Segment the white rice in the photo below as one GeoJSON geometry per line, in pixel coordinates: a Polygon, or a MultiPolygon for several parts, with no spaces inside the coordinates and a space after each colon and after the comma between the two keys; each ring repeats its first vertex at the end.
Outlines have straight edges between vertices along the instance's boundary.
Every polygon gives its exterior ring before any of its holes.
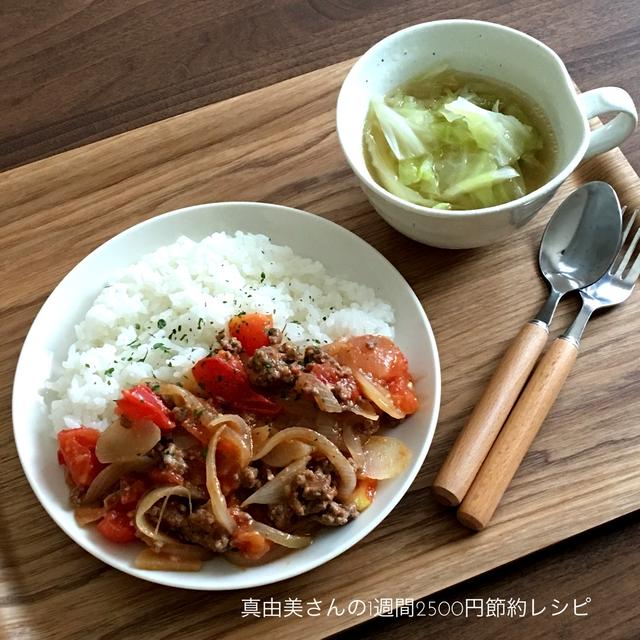
{"type": "Polygon", "coordinates": [[[275,245],[265,236],[238,232],[233,236],[218,232],[197,243],[183,236],[173,244],[162,247],[115,275],[100,293],[82,321],[75,328],[76,340],[69,349],[67,357],[47,385],[52,397],[50,417],[55,430],[81,425],[104,428],[112,421],[114,404],[122,389],[154,377],[162,381],[177,381],[216,344],[216,333],[225,327],[230,317],[244,311],[272,313],[275,327],[284,328],[286,337],[296,343],[326,343],[343,336],[370,333],[393,337],[394,313],[389,304],[377,298],[370,287],[330,276],[321,263],[298,256],[288,247],[275,245]]]}

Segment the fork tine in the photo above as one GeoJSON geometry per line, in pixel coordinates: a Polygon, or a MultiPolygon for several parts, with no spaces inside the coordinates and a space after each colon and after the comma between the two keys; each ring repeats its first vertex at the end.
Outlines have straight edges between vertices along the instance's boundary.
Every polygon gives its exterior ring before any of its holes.
{"type": "MultiPolygon", "coordinates": [[[[632,227],[635,220],[636,214],[638,213],[638,209],[635,209],[632,213],[623,232],[621,246],[623,246],[625,242],[630,230],[632,227]]],[[[626,213],[627,206],[625,205],[621,211],[622,215],[626,213]]]]}
{"type": "MultiPolygon", "coordinates": [[[[610,267],[609,272],[610,274],[614,274],[620,263],[622,254],[622,250],[625,244],[628,235],[633,225],[638,209],[634,209],[628,220],[623,232],[621,239],[620,245],[620,249],[618,253],[614,259],[610,267]]],[[[627,205],[624,205],[621,209],[621,214],[623,217],[627,209],[627,205]]]]}
{"type": "MultiPolygon", "coordinates": [[[[624,278],[626,282],[632,285],[634,284],[640,275],[640,252],[636,257],[626,277],[624,278]]],[[[636,234],[636,239],[640,234],[640,229],[636,234]]]]}
{"type": "MultiPolygon", "coordinates": [[[[614,274],[616,276],[621,277],[623,272],[627,265],[633,253],[640,238],[640,228],[635,234],[629,246],[617,268],[614,274]]],[[[633,213],[628,224],[623,237],[623,243],[630,229],[631,225],[635,219],[638,210],[636,209],[633,213]]]]}

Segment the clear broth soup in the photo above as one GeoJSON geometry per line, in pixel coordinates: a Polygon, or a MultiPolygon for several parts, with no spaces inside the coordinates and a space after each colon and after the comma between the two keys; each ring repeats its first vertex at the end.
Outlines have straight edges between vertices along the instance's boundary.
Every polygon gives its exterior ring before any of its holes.
{"type": "Polygon", "coordinates": [[[385,189],[404,199],[421,205],[443,209],[469,210],[497,205],[519,198],[543,185],[550,179],[555,168],[557,145],[551,126],[541,107],[532,99],[512,87],[481,76],[464,73],[447,68],[421,74],[385,96],[383,105],[372,101],[365,123],[363,140],[365,160],[372,176],[385,189]],[[404,124],[397,119],[398,115],[405,120],[404,124]]]}

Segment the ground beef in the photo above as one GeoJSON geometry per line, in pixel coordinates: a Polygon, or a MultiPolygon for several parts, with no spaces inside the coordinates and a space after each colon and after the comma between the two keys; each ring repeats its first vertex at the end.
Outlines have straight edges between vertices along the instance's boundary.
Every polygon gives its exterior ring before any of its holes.
{"type": "Polygon", "coordinates": [[[186,471],[188,466],[185,460],[185,452],[180,448],[171,440],[161,439],[155,447],[148,454],[155,462],[157,468],[173,471],[179,475],[183,475],[186,471]]]}
{"type": "Polygon", "coordinates": [[[291,486],[291,492],[289,496],[289,504],[296,515],[304,516],[323,512],[335,497],[337,493],[337,489],[333,484],[333,480],[331,475],[320,470],[307,469],[302,473],[298,474],[294,479],[291,486]]]}
{"type": "Polygon", "coordinates": [[[184,480],[182,486],[187,489],[190,493],[193,500],[206,500],[209,496],[204,486],[194,484],[188,480],[184,480]]]}
{"type": "MultiPolygon", "coordinates": [[[[197,544],[218,553],[222,553],[228,550],[230,543],[230,538],[228,534],[215,520],[209,505],[207,504],[198,508],[190,514],[187,505],[170,501],[167,505],[162,516],[161,529],[187,543],[197,544]]],[[[157,524],[160,513],[161,507],[156,505],[147,512],[147,517],[153,525],[157,524]]]]}
{"type": "Polygon", "coordinates": [[[315,363],[320,364],[326,362],[333,359],[332,357],[317,346],[313,345],[305,347],[304,356],[304,364],[306,365],[315,363]]]}
{"type": "Polygon", "coordinates": [[[162,462],[165,468],[174,472],[182,476],[187,470],[187,464],[185,461],[183,451],[173,442],[167,443],[167,445],[162,454],[162,462]]]}
{"type": "Polygon", "coordinates": [[[344,505],[338,502],[332,501],[323,513],[314,517],[317,521],[326,526],[341,526],[345,524],[350,520],[355,518],[358,514],[356,506],[352,503],[344,505]]]}
{"type": "Polygon", "coordinates": [[[357,384],[350,371],[348,372],[341,372],[340,377],[333,385],[332,391],[337,398],[344,403],[351,401],[357,400],[360,395],[357,384]]]}
{"type": "Polygon", "coordinates": [[[155,479],[158,483],[180,484],[189,490],[194,499],[203,499],[207,496],[204,489],[205,477],[203,451],[202,447],[196,444],[186,448],[179,447],[176,443],[171,440],[163,438],[147,455],[153,460],[154,464],[153,472],[170,472],[174,479],[155,479]]]}
{"type": "Polygon", "coordinates": [[[330,365],[330,373],[329,380],[320,378],[330,389],[337,399],[344,404],[359,396],[358,388],[350,368],[342,366],[331,356],[317,346],[307,346],[303,355],[296,346],[289,342],[278,342],[282,335],[274,335],[269,346],[260,347],[248,361],[246,367],[250,382],[256,386],[265,387],[297,384],[301,393],[313,395],[317,392],[317,385],[303,382],[298,378],[303,371],[315,376],[313,369],[315,365],[330,365]]]}
{"type": "Polygon", "coordinates": [[[246,364],[247,371],[250,382],[256,386],[263,387],[285,384],[293,384],[298,376],[303,370],[301,354],[293,344],[286,342],[277,345],[266,346],[258,348],[246,364]]]}
{"type": "Polygon", "coordinates": [[[357,430],[362,434],[366,436],[370,436],[374,434],[379,430],[380,426],[379,421],[369,420],[363,418],[358,424],[357,430]]]}
{"type": "Polygon", "coordinates": [[[217,332],[216,338],[218,342],[221,349],[229,352],[233,354],[239,354],[242,350],[242,344],[238,339],[234,337],[230,337],[226,335],[224,330],[217,332]]]}
{"type": "Polygon", "coordinates": [[[267,329],[267,335],[270,345],[276,345],[280,344],[283,340],[283,332],[279,329],[274,327],[270,327],[272,328],[267,329]]]}
{"type": "MultiPolygon", "coordinates": [[[[287,505],[293,514],[300,517],[311,516],[320,523],[329,526],[341,526],[356,517],[358,513],[354,504],[342,504],[336,501],[337,489],[332,474],[333,467],[326,459],[315,464],[313,468],[306,469],[303,473],[297,475],[292,483],[287,505]]],[[[288,510],[284,509],[273,514],[284,521],[289,517],[288,510]]]]}
{"type": "Polygon", "coordinates": [[[328,386],[337,399],[344,404],[357,399],[360,395],[357,384],[353,376],[351,368],[341,365],[335,358],[316,346],[310,346],[305,349],[304,359],[305,371],[317,377],[328,386]]]}
{"type": "Polygon", "coordinates": [[[268,515],[274,527],[281,530],[286,531],[290,530],[295,519],[295,515],[291,507],[285,503],[277,503],[268,507],[268,515]]]}
{"type": "Polygon", "coordinates": [[[257,489],[262,486],[262,482],[259,477],[259,471],[256,467],[248,466],[239,472],[239,480],[241,488],[250,489],[257,489]]]}
{"type": "Polygon", "coordinates": [[[285,360],[288,362],[302,362],[303,357],[297,346],[290,342],[282,342],[278,347],[285,360]]]}
{"type": "Polygon", "coordinates": [[[312,461],[310,464],[311,468],[316,471],[321,471],[327,475],[331,475],[335,473],[335,469],[331,462],[326,458],[320,458],[312,461]]]}

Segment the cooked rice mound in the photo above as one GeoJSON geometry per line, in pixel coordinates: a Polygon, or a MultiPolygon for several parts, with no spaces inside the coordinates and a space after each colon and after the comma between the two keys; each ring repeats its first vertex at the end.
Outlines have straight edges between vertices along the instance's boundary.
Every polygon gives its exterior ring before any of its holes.
{"type": "Polygon", "coordinates": [[[331,276],[321,263],[296,255],[290,248],[273,244],[266,236],[236,232],[235,235],[215,233],[199,242],[181,236],[174,244],[159,248],[115,275],[100,293],[82,321],[75,328],[76,340],[70,347],[65,361],[58,367],[47,386],[52,397],[50,416],[56,430],[81,425],[104,428],[113,420],[114,403],[122,389],[154,377],[161,381],[176,382],[217,344],[216,336],[232,316],[244,312],[272,313],[275,327],[284,327],[286,338],[296,343],[326,343],[344,336],[369,333],[393,337],[394,314],[389,304],[377,298],[372,288],[331,276]]]}

